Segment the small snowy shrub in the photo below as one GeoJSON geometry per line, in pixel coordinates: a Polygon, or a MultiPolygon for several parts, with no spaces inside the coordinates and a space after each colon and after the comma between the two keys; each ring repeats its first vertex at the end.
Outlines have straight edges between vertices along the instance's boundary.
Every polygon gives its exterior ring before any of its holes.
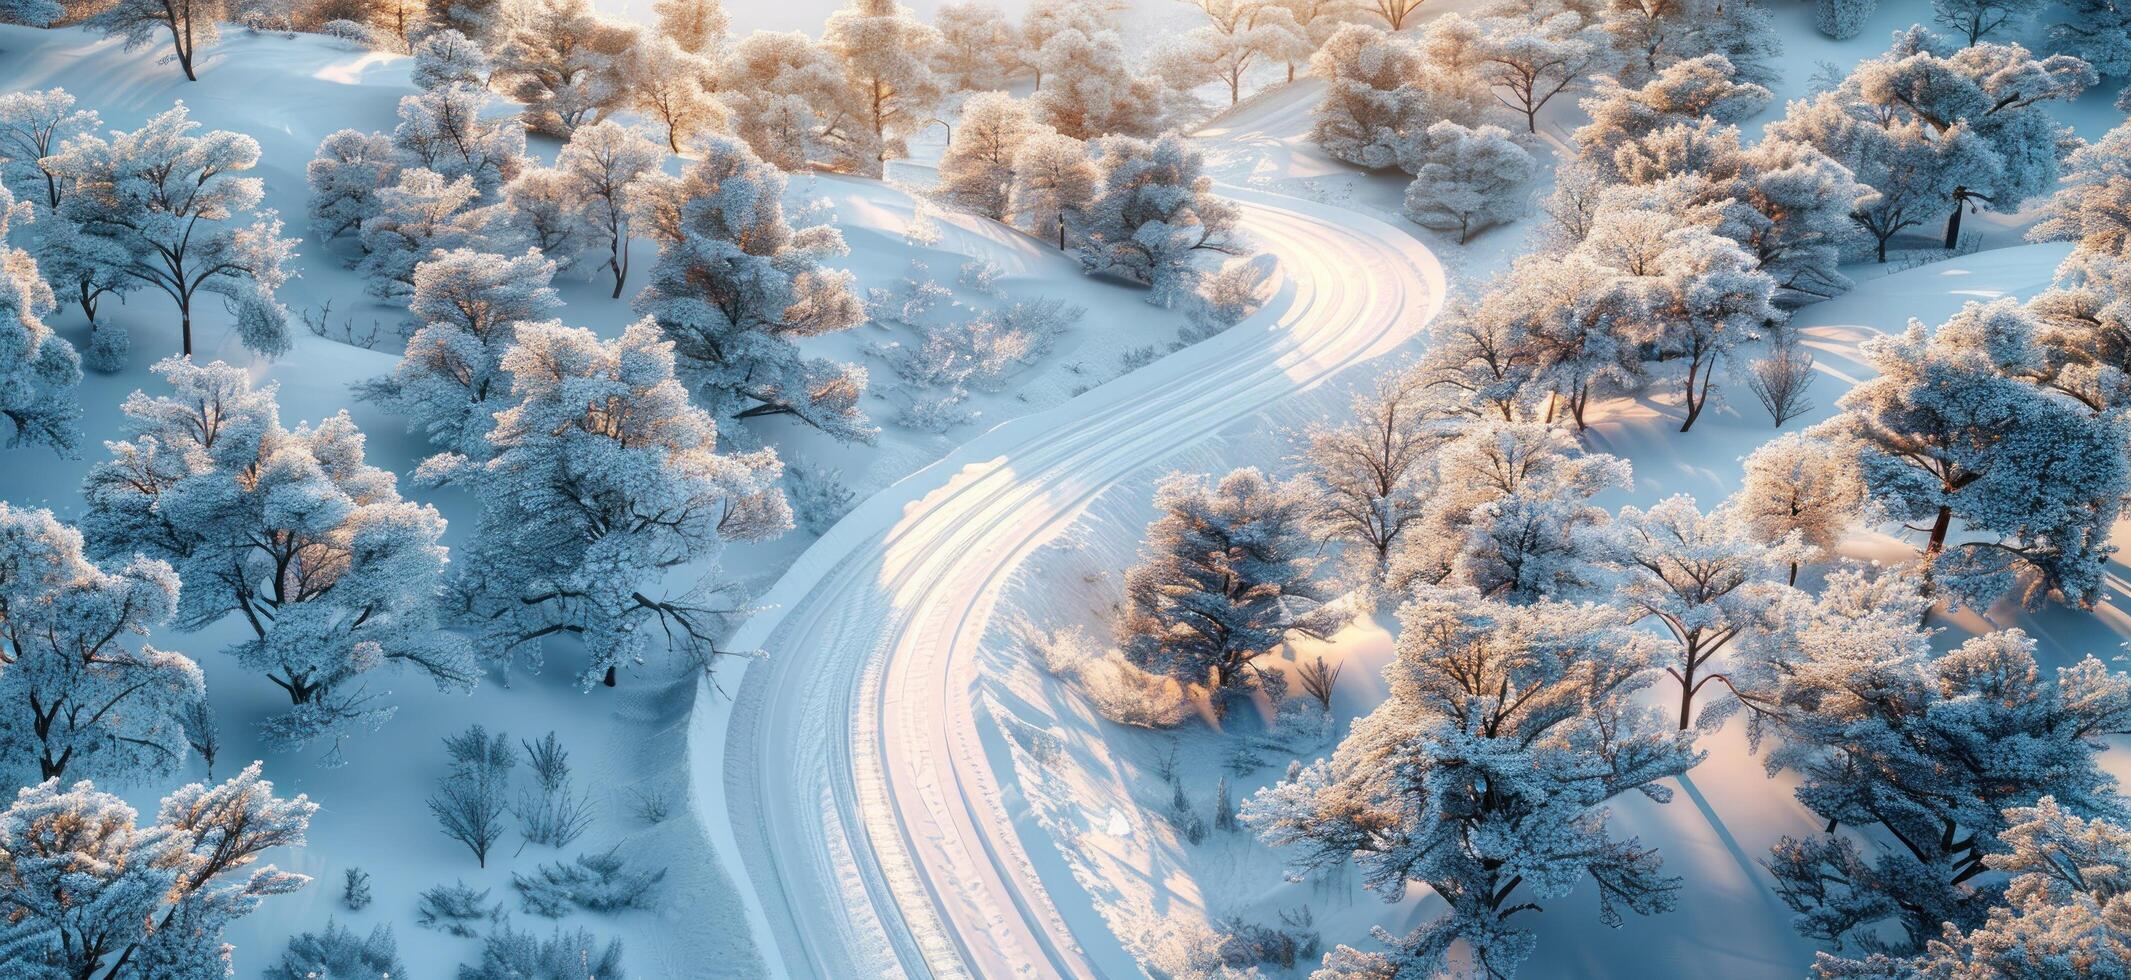
{"type": "Polygon", "coordinates": [[[1877,0],[1817,0],[1815,11],[1815,26],[1823,34],[1833,39],[1844,40],[1856,37],[1862,30],[1866,22],[1876,10],[1877,0]]]}
{"type": "Polygon", "coordinates": [[[397,945],[389,925],[378,925],[364,938],[344,926],[330,920],[324,933],[302,933],[292,938],[278,965],[269,968],[265,974],[268,980],[382,980],[403,975],[405,970],[397,954],[397,945]]]}
{"type": "Polygon", "coordinates": [[[920,396],[899,412],[895,420],[898,424],[917,431],[941,434],[954,427],[974,421],[976,417],[974,412],[960,406],[968,395],[966,390],[955,388],[941,394],[920,396]]]}
{"type": "Polygon", "coordinates": [[[574,980],[625,976],[622,966],[622,948],[619,940],[612,940],[601,946],[588,930],[558,930],[550,938],[543,940],[528,932],[519,932],[505,924],[484,939],[481,962],[477,965],[461,965],[457,980],[574,980]]]}
{"type": "Polygon", "coordinates": [[[373,901],[370,886],[370,875],[358,868],[350,867],[344,873],[343,903],[351,910],[359,911],[368,907],[373,901]]]}
{"type": "Polygon", "coordinates": [[[998,281],[1004,276],[1004,270],[996,263],[990,260],[973,258],[965,262],[960,268],[958,275],[958,283],[967,288],[995,297],[1003,295],[998,281]]]}
{"type": "Polygon", "coordinates": [[[1127,942],[1150,974],[1177,980],[1238,980],[1259,975],[1255,969],[1230,967],[1222,956],[1227,937],[1207,923],[1202,915],[1183,907],[1175,907],[1165,916],[1149,924],[1137,936],[1129,937],[1127,942]]]}
{"type": "Polygon", "coordinates": [[[824,533],[849,511],[855,499],[855,494],[842,480],[842,470],[795,463],[787,464],[785,471],[786,493],[797,524],[808,533],[818,535],[824,533]]]}
{"type": "Polygon", "coordinates": [[[1097,713],[1116,723],[1151,729],[1174,727],[1190,716],[1192,708],[1179,689],[1166,678],[1145,671],[1125,660],[1117,651],[1101,649],[1083,629],[1073,627],[1047,634],[1040,631],[1027,631],[1025,640],[1050,674],[1078,682],[1097,713]]]}
{"type": "Polygon", "coordinates": [[[513,874],[513,885],[521,894],[523,910],[549,918],[558,918],[568,913],[573,906],[596,912],[610,912],[630,908],[648,907],[654,895],[654,887],[665,877],[666,869],[642,870],[628,868],[617,848],[598,854],[580,854],[571,865],[560,863],[541,865],[534,875],[513,874]]]}
{"type": "Polygon", "coordinates": [[[915,349],[898,346],[882,350],[892,369],[903,379],[925,387],[972,387],[985,391],[1000,391],[1012,374],[1040,358],[1052,348],[1058,334],[1082,317],[1084,309],[1059,300],[1049,298],[1017,303],[1002,309],[980,313],[965,322],[941,325],[928,331],[923,344],[915,349]]]}
{"type": "Polygon", "coordinates": [[[319,33],[325,36],[344,43],[353,48],[369,50],[386,50],[391,49],[390,36],[367,24],[350,20],[341,19],[327,22],[319,28],[319,33]]]}
{"type": "Polygon", "coordinates": [[[489,890],[469,887],[462,880],[450,885],[440,885],[422,892],[417,902],[417,924],[461,937],[471,937],[477,934],[472,924],[483,921],[502,922],[505,914],[501,902],[491,907],[487,905],[489,890]]]}
{"type": "Polygon", "coordinates": [[[1223,331],[1247,318],[1258,310],[1267,298],[1265,288],[1275,268],[1272,256],[1259,256],[1248,260],[1231,263],[1204,279],[1187,314],[1194,328],[1190,339],[1203,339],[1223,331]]]}
{"type": "Polygon", "coordinates": [[[469,847],[483,868],[489,848],[499,839],[503,831],[501,817],[505,809],[504,793],[517,757],[506,736],[499,732],[491,739],[481,725],[475,724],[459,735],[444,738],[454,767],[426,803],[445,834],[469,847]]]}
{"type": "Polygon", "coordinates": [[[89,346],[83,360],[84,366],[101,373],[115,373],[124,369],[128,360],[131,345],[130,334],[126,327],[107,320],[93,322],[89,346]]]}
{"type": "Polygon", "coordinates": [[[522,743],[538,789],[521,792],[512,810],[519,820],[522,836],[530,843],[560,848],[569,845],[587,830],[594,816],[591,797],[576,790],[569,770],[567,754],[552,730],[542,741],[522,743]]]}
{"type": "Polygon", "coordinates": [[[1193,807],[1180,782],[1174,785],[1172,798],[1169,806],[1168,819],[1186,841],[1194,845],[1202,843],[1208,834],[1206,824],[1193,807]]]}
{"type": "Polygon", "coordinates": [[[628,805],[632,814],[641,822],[648,825],[655,825],[664,821],[670,816],[671,804],[669,796],[663,790],[635,788],[629,791],[628,805]]]}

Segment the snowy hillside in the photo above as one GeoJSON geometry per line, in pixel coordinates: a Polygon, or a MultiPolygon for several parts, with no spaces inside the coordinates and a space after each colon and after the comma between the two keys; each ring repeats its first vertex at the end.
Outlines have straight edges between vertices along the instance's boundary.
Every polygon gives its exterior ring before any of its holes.
{"type": "Polygon", "coordinates": [[[2129,974],[2131,675],[2122,506],[2130,498],[2131,10],[2120,1],[1190,0],[721,4],[719,0],[0,0],[0,660],[0,975],[99,977],[980,977],[2103,977],[2129,974]]]}

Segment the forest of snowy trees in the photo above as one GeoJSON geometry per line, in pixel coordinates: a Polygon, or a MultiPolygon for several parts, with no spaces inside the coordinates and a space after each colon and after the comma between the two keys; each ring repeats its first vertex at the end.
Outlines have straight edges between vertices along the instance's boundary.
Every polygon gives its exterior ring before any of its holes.
{"type": "MultiPolygon", "coordinates": [[[[202,124],[181,100],[124,129],[59,85],[0,91],[0,410],[17,463],[86,459],[73,500],[0,504],[0,766],[15,793],[0,812],[0,963],[24,976],[207,978],[231,973],[230,924],[313,881],[261,857],[302,843],[321,799],[278,795],[258,761],[219,781],[209,685],[258,688],[275,706],[257,730],[275,765],[343,766],[346,746],[394,723],[397,683],[460,694],[542,668],[553,651],[587,698],[657,663],[719,672],[768,568],[721,569],[729,550],[825,532],[852,495],[794,452],[874,448],[892,426],[938,438],[1052,349],[1089,311],[1058,297],[1019,297],[946,324],[928,321],[946,288],[921,276],[869,289],[838,218],[791,186],[815,171],[880,185],[928,169],[923,201],[1189,322],[1192,340],[1246,320],[1271,292],[1245,208],[1192,128],[1264,87],[1311,81],[1308,140],[1328,160],[1395,181],[1406,232],[1447,253],[1521,234],[1524,248],[1465,267],[1411,359],[1370,379],[1337,414],[1289,433],[1295,451],[1159,480],[1133,565],[1115,575],[1106,632],[1053,641],[1044,665],[1120,726],[1305,747],[1272,783],[1237,799],[1222,775],[1212,822],[1274,852],[1296,882],[1346,872],[1387,903],[1423,886],[1441,901],[1413,929],[1337,937],[1315,964],[1287,934],[1227,927],[1192,942],[1203,973],[1297,967],[1320,979],[1517,974],[1572,890],[1595,889],[1606,926],[1673,910],[1680,887],[1656,841],[1621,830],[1611,806],[1632,793],[1663,804],[1730,724],[1816,823],[1751,857],[1826,978],[2131,976],[2131,810],[2100,755],[2131,728],[2131,676],[2035,630],[1972,627],[1963,611],[2100,610],[2121,587],[2111,535],[2131,494],[2131,126],[2082,141],[2052,112],[2131,79],[2131,4],[1935,0],[1882,47],[1779,108],[1784,53],[1770,11],[1744,0],[1483,0],[1440,12],[1406,0],[1186,0],[1192,28],[1143,44],[1102,0],[947,3],[929,21],[891,0],[850,0],[818,32],[736,31],[719,0],[658,0],[644,25],[575,0],[0,0],[0,23],[71,27],[157,53],[183,79],[211,78],[224,32],[309,32],[404,60],[411,84],[381,128],[330,131],[307,160],[265,160],[254,136],[202,124]],[[1988,214],[2070,249],[2046,290],[1973,301],[1942,322],[1891,323],[1856,347],[1855,383],[1814,412],[1815,356],[1791,321],[1909,253],[1956,254],[1988,214]],[[346,394],[421,445],[419,464],[395,474],[348,411],[284,422],[282,390],[234,359],[286,357],[307,314],[285,305],[300,260],[342,268],[405,344],[346,394]],[[1638,466],[1594,446],[1593,431],[1638,411],[1679,432],[1759,404],[1772,423],[1725,500],[1673,492],[1625,506],[1638,466]],[[1338,666],[1290,655],[1369,621],[1393,634],[1379,700],[1347,720],[1334,707],[1338,666]],[[602,334],[561,301],[582,280],[630,322],[602,334]],[[285,218],[266,203],[269,174],[299,175],[305,214],[285,218]],[[1896,562],[1844,553],[1861,532],[1911,544],[1896,562]],[[84,404],[92,376],[131,372],[121,405],[84,404]],[[885,324],[922,327],[921,343],[854,345],[885,324]],[[206,323],[226,324],[238,347],[194,347],[206,323]],[[466,501],[452,536],[430,493],[466,501]],[[152,818],[116,793],[157,794],[152,818]],[[80,350],[52,325],[79,316],[80,350]],[[902,413],[868,410],[891,385],[902,413]]],[[[450,738],[428,813],[481,870],[513,832],[558,851],[585,834],[593,808],[557,736],[519,742],[474,723],[450,738]]],[[[421,893],[420,925],[483,942],[462,978],[622,976],[620,942],[579,928],[518,929],[486,891],[460,882],[421,893]]],[[[510,875],[524,915],[646,908],[667,871],[616,846],[510,875]]],[[[270,977],[383,977],[404,971],[389,926],[363,935],[336,921],[292,939],[270,977]]],[[[1812,22],[1828,38],[1858,37],[1874,0],[1816,0],[1812,22]]],[[[1195,847],[1207,831],[1177,783],[1174,830],[1195,847]]],[[[350,866],[338,902],[360,911],[370,885],[350,866]]]]}

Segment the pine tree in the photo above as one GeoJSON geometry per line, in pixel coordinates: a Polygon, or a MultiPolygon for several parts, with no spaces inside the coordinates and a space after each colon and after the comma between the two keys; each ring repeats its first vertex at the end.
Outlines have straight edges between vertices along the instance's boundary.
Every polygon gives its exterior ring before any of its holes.
{"type": "Polygon", "coordinates": [[[169,358],[155,366],[174,392],[158,397],[137,391],[124,405],[123,439],[107,443],[113,458],[91,468],[83,487],[90,506],[81,523],[91,556],[103,560],[139,554],[169,562],[185,583],[173,622],[182,630],[200,630],[234,613],[252,633],[228,651],[246,668],[264,675],[289,696],[291,709],[263,724],[270,742],[293,749],[320,737],[333,740],[327,763],[338,763],[337,747],[352,727],[381,724],[392,712],[364,687],[362,675],[391,662],[417,667],[445,690],[469,690],[477,676],[464,642],[439,629],[433,614],[445,552],[438,542],[445,524],[434,509],[401,500],[392,474],[364,463],[362,435],[344,413],[291,431],[280,424],[273,388],[254,390],[242,368],[169,358]]]}
{"type": "Polygon", "coordinates": [[[1015,157],[1030,139],[1049,132],[1031,118],[1027,104],[1002,92],[983,92],[970,97],[963,105],[961,119],[939,161],[937,193],[949,203],[999,221],[1007,216],[1010,193],[1016,181],[1015,157]]]}
{"type": "Polygon", "coordinates": [[[410,431],[421,432],[439,449],[483,460],[494,450],[487,440],[496,413],[509,405],[509,379],[501,366],[521,324],[544,320],[562,303],[550,285],[556,266],[542,254],[529,252],[516,258],[461,249],[437,254],[416,267],[410,311],[422,325],[409,339],[405,353],[391,375],[370,380],[357,388],[358,397],[378,402],[406,419],[410,431]]]}
{"type": "Polygon", "coordinates": [[[1605,607],[1547,603],[1519,607],[1486,600],[1470,590],[1426,590],[1401,607],[1396,659],[1385,671],[1390,697],[1355,725],[1330,759],[1291,769],[1288,778],[1246,801],[1241,818],[1268,845],[1286,848],[1290,874],[1298,877],[1354,863],[1367,887],[1389,903],[1403,900],[1410,881],[1427,884],[1449,908],[1402,937],[1376,928],[1384,953],[1342,946],[1327,955],[1319,977],[1430,976],[1442,971],[1452,945],[1459,941],[1488,976],[1512,977],[1537,943],[1522,919],[1588,879],[1596,885],[1602,922],[1618,926],[1622,909],[1645,915],[1671,909],[1679,879],[1664,876],[1656,850],[1612,834],[1605,802],[1632,790],[1664,803],[1671,792],[1662,782],[1699,762],[1688,734],[1673,731],[1637,698],[1654,677],[1652,645],[1605,607]]]}
{"type": "Polygon", "coordinates": [[[511,378],[510,400],[488,437],[495,454],[484,462],[448,453],[423,463],[422,478],[465,486],[486,504],[457,581],[471,620],[483,628],[489,648],[539,661],[542,638],[566,634],[580,638],[590,659],[578,682],[587,689],[603,680],[612,687],[617,667],[640,659],[654,633],[666,636],[676,652],[709,668],[727,617],[708,578],[675,595],[654,597],[659,583],[675,568],[709,566],[724,541],[772,538],[790,526],[791,514],[776,484],[782,468],[773,452],[719,453],[714,417],[693,405],[677,376],[672,344],[646,319],[612,342],[555,323],[521,324],[501,367],[511,378]]]}
{"type": "Polygon", "coordinates": [[[1176,474],[1158,487],[1155,506],[1161,515],[1147,530],[1140,563],[1125,575],[1125,608],[1115,627],[1126,657],[1137,666],[1206,688],[1218,710],[1228,696],[1247,687],[1252,663],[1295,634],[1322,639],[1339,626],[1344,614],[1324,605],[1328,596],[1316,581],[1308,524],[1311,508],[1307,492],[1298,485],[1273,486],[1256,469],[1238,469],[1210,488],[1202,478],[1176,474]]]}
{"type": "Polygon", "coordinates": [[[301,795],[289,800],[275,798],[256,761],[236,777],[213,788],[193,783],[164,798],[154,824],[142,826],[130,805],[83,780],[64,790],[56,778],[23,788],[0,817],[0,899],[10,907],[8,928],[0,934],[0,953],[12,964],[61,976],[150,976],[175,980],[209,980],[229,974],[232,948],[222,941],[225,928],[269,897],[299,890],[311,879],[267,865],[240,876],[268,848],[303,846],[308,823],[317,806],[301,795]]]}
{"type": "Polygon", "coordinates": [[[856,404],[867,381],[863,367],[804,357],[793,340],[855,327],[865,316],[849,273],[824,267],[821,262],[846,251],[841,235],[830,225],[792,225],[780,204],[786,178],[736,139],[711,136],[701,143],[702,156],[677,179],[655,177],[640,185],[639,223],[661,246],[649,283],[635,301],[637,310],[652,318],[674,346],[681,376],[715,416],[742,419],[784,414],[845,440],[870,441],[875,433],[856,404]]]}
{"type": "Polygon", "coordinates": [[[0,766],[22,785],[71,776],[124,784],[174,772],[186,758],[186,708],[206,696],[199,666],[184,656],[131,642],[168,619],[177,602],[179,580],[167,563],[143,557],[100,566],[84,558],[80,533],[45,512],[0,505],[0,637],[0,663],[0,766]]]}
{"type": "Polygon", "coordinates": [[[1236,256],[1245,250],[1236,226],[1239,212],[1234,204],[1211,193],[1212,179],[1203,173],[1203,156],[1181,137],[1171,133],[1152,141],[1116,136],[1096,140],[1093,160],[1097,190],[1086,206],[1069,219],[1083,240],[1074,251],[1088,274],[1118,274],[1150,285],[1149,303],[1167,307],[1195,291],[1203,274],[1193,260],[1199,252],[1236,256]]]}
{"type": "Polygon", "coordinates": [[[181,102],[132,132],[72,139],[52,165],[73,187],[61,204],[61,214],[86,236],[100,240],[127,257],[121,269],[127,279],[165,292],[179,309],[183,354],[192,352],[192,313],[203,294],[219,295],[236,321],[237,335],[247,348],[270,357],[288,350],[287,314],[274,295],[287,276],[283,266],[294,250],[295,240],[280,237],[281,225],[273,210],[259,208],[264,188],[259,178],[234,176],[257,165],[260,147],[251,137],[223,130],[194,136],[197,127],[181,102]],[[248,212],[254,219],[247,227],[232,224],[248,212]]]}

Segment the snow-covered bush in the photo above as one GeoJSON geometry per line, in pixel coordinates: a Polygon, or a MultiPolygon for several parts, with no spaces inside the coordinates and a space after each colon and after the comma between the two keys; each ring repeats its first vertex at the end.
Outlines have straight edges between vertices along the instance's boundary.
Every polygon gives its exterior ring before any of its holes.
{"type": "Polygon", "coordinates": [[[913,395],[908,403],[900,408],[894,420],[895,424],[916,431],[935,434],[943,434],[954,427],[974,422],[977,417],[976,413],[962,406],[968,397],[967,389],[952,387],[943,391],[913,395]]]}
{"type": "Polygon", "coordinates": [[[1004,269],[992,260],[979,257],[966,260],[958,269],[957,284],[971,290],[995,298],[1004,298],[1004,291],[999,284],[1005,273],[1004,269]]]}
{"type": "Polygon", "coordinates": [[[1277,260],[1272,256],[1262,254],[1249,259],[1227,263],[1214,273],[1203,278],[1186,313],[1192,324],[1191,339],[1202,339],[1223,331],[1246,319],[1258,310],[1268,297],[1267,286],[1277,269],[1277,260]]]}
{"type": "Polygon", "coordinates": [[[55,519],[49,511],[17,508],[0,501],[0,663],[0,771],[20,786],[63,777],[100,779],[107,785],[127,785],[174,773],[187,760],[186,708],[205,699],[204,677],[194,660],[130,641],[169,620],[177,604],[180,581],[167,562],[140,556],[97,564],[84,555],[81,533],[55,519]]]}
{"type": "Polygon", "coordinates": [[[1459,244],[1466,244],[1472,233],[1510,220],[1523,209],[1522,196],[1516,192],[1537,171],[1533,158],[1500,127],[1486,125],[1474,130],[1447,120],[1434,123],[1425,132],[1425,148],[1418,153],[1420,164],[1404,198],[1403,213],[1418,224],[1440,230],[1457,229],[1459,244]]]}
{"type": "Polygon", "coordinates": [[[578,683],[614,685],[619,666],[639,661],[654,635],[665,637],[669,649],[708,670],[727,617],[708,576],[672,595],[657,588],[669,569],[710,566],[725,541],[772,538],[790,526],[791,513],[776,485],[781,469],[774,452],[719,453],[717,421],[692,402],[676,377],[672,347],[648,321],[638,321],[613,341],[556,323],[522,324],[500,367],[510,377],[510,394],[488,436],[494,455],[484,461],[448,452],[423,463],[422,479],[465,486],[485,505],[455,582],[470,620],[483,630],[487,647],[504,657],[525,656],[538,668],[543,637],[568,633],[580,639],[588,660],[578,683]]]}
{"type": "Polygon", "coordinates": [[[234,319],[238,338],[250,350],[272,357],[288,350],[287,311],[275,297],[288,274],[283,265],[292,255],[296,240],[281,237],[281,222],[271,209],[260,208],[264,188],[260,178],[236,176],[258,165],[259,143],[244,134],[218,130],[199,135],[182,102],[132,131],[74,138],[49,165],[73,185],[59,211],[84,236],[104,242],[123,259],[119,267],[125,277],[165,293],[178,309],[182,354],[192,353],[192,313],[206,295],[218,295],[234,319]],[[249,214],[250,224],[237,223],[249,214]]]}
{"type": "Polygon", "coordinates": [[[528,764],[535,777],[537,791],[522,791],[512,806],[512,813],[519,819],[521,836],[530,843],[559,848],[568,846],[588,829],[594,815],[590,794],[578,792],[568,766],[567,753],[552,730],[541,742],[523,742],[528,764]]]}
{"type": "Polygon", "coordinates": [[[1877,0],[1815,0],[1815,26],[1824,35],[1839,40],[1846,40],[1859,35],[1877,7],[1877,0]]]}
{"type": "Polygon", "coordinates": [[[1150,285],[1150,302],[1166,308],[1194,293],[1203,275],[1196,261],[1200,253],[1241,255],[1245,247],[1237,227],[1239,215],[1236,205],[1212,193],[1212,178],[1204,174],[1202,154],[1173,132],[1151,141],[1117,135],[1095,141],[1095,192],[1086,205],[1068,214],[1068,222],[1081,239],[1074,251],[1087,273],[1120,275],[1150,285]]]}
{"type": "Polygon", "coordinates": [[[462,937],[474,937],[477,933],[474,925],[484,921],[501,924],[505,918],[503,903],[488,906],[489,890],[469,887],[462,880],[450,885],[439,885],[423,891],[418,897],[416,915],[418,925],[462,937]]]}
{"type": "Polygon", "coordinates": [[[369,874],[356,867],[350,867],[344,870],[344,882],[341,902],[353,911],[360,911],[368,907],[373,901],[369,874]]]}
{"type": "Polygon", "coordinates": [[[480,963],[459,967],[458,980],[577,980],[581,977],[622,977],[627,975],[622,964],[621,940],[611,940],[602,946],[587,929],[559,929],[545,940],[529,932],[519,932],[505,923],[484,938],[480,963]]]}
{"type": "Polygon", "coordinates": [[[111,559],[142,555],[168,561],[185,583],[173,619],[180,629],[199,630],[236,613],[251,634],[227,651],[246,669],[264,675],[290,697],[290,708],[262,725],[269,743],[290,750],[322,737],[332,742],[326,763],[337,764],[339,741],[356,728],[377,726],[393,712],[365,687],[365,675],[391,663],[411,667],[430,677],[441,690],[470,690],[478,674],[464,640],[440,628],[436,616],[444,522],[434,508],[401,499],[394,475],[364,462],[364,438],[345,413],[291,430],[280,424],[274,386],[254,390],[245,370],[218,361],[205,365],[170,357],[154,367],[173,391],[161,397],[136,391],[125,403],[119,439],[106,443],[112,458],[91,468],[83,483],[89,506],[81,524],[92,558],[111,559]]]}
{"type": "Polygon", "coordinates": [[[1078,626],[1050,633],[1032,633],[1026,640],[1051,674],[1077,682],[1099,715],[1115,723],[1143,728],[1158,729],[1174,727],[1191,717],[1195,710],[1179,684],[1164,676],[1148,672],[1130,662],[1115,648],[1102,648],[1078,626]]]}
{"type": "Polygon", "coordinates": [[[304,796],[278,799],[256,763],[220,785],[189,784],[163,798],[154,822],[143,825],[131,805],[84,780],[65,788],[55,778],[21,788],[0,817],[0,901],[8,906],[7,957],[11,965],[34,976],[133,975],[201,980],[228,975],[233,948],[222,940],[226,928],[270,897],[294,892],[310,882],[308,876],[254,864],[270,848],[303,846],[308,824],[317,807],[304,796]]]}
{"type": "Polygon", "coordinates": [[[305,932],[292,937],[279,963],[266,970],[267,980],[383,980],[405,974],[390,925],[379,924],[365,937],[330,919],[324,933],[305,932]]]}
{"type": "Polygon", "coordinates": [[[792,223],[782,205],[786,177],[736,139],[709,136],[698,145],[702,155],[677,179],[651,174],[632,191],[643,227],[661,246],[649,283],[634,302],[671,344],[680,377],[713,416],[746,418],[786,414],[844,440],[870,441],[874,431],[857,405],[866,381],[863,368],[802,356],[793,340],[855,327],[865,316],[850,273],[821,264],[848,251],[840,233],[830,224],[792,223]]]}
{"type": "Polygon", "coordinates": [[[631,868],[621,856],[618,847],[596,854],[581,854],[571,863],[542,864],[533,875],[512,874],[513,887],[519,891],[524,911],[550,918],[560,918],[576,908],[603,913],[651,906],[658,896],[656,887],[664,878],[667,870],[631,868]]]}
{"type": "Polygon", "coordinates": [[[372,25],[356,21],[342,19],[328,22],[319,28],[318,33],[341,42],[351,48],[359,50],[394,50],[398,39],[372,25]]]}
{"type": "Polygon", "coordinates": [[[965,321],[940,325],[927,330],[923,344],[915,350],[903,347],[889,348],[887,361],[902,379],[927,387],[968,387],[986,391],[1002,391],[1009,376],[1048,353],[1057,336],[1081,318],[1085,310],[1060,300],[1046,299],[1011,304],[1001,309],[981,312],[965,321]]]}
{"type": "Polygon", "coordinates": [[[499,732],[492,737],[477,723],[458,735],[447,736],[444,741],[453,764],[434,794],[425,802],[446,836],[467,846],[483,868],[490,847],[501,837],[510,774],[517,762],[516,752],[505,735],[499,732]]]}
{"type": "Polygon", "coordinates": [[[785,468],[785,493],[791,505],[797,525],[809,534],[822,535],[851,509],[857,495],[842,481],[842,470],[795,463],[785,468]]]}

